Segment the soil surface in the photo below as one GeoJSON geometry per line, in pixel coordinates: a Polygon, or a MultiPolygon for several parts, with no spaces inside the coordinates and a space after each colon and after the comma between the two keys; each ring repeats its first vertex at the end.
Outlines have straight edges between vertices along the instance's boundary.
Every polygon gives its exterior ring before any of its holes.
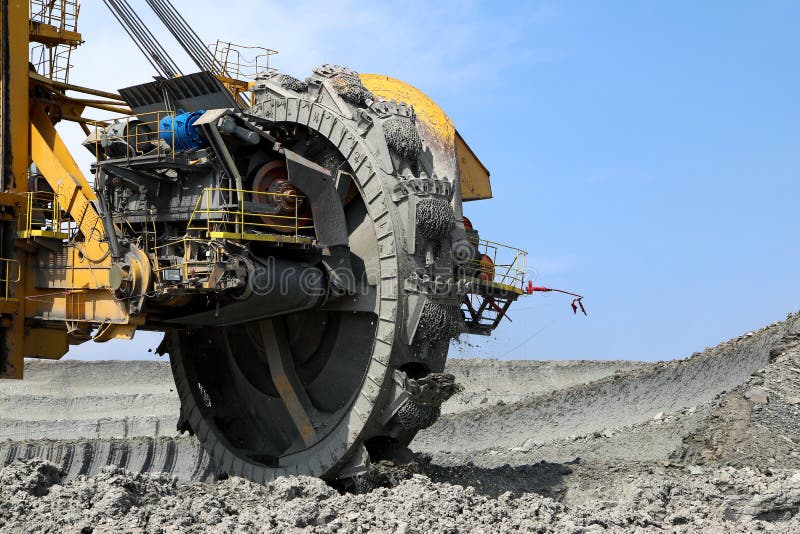
{"type": "Polygon", "coordinates": [[[412,443],[413,454],[403,464],[382,462],[360,494],[342,492],[317,479],[291,477],[262,486],[236,477],[223,479],[192,437],[176,437],[177,401],[166,362],[29,362],[25,381],[0,383],[0,532],[406,532],[631,532],[800,532],[800,314],[787,319],[680,360],[657,363],[596,361],[554,362],[450,360],[448,368],[466,389],[445,404],[442,417],[412,443]]]}

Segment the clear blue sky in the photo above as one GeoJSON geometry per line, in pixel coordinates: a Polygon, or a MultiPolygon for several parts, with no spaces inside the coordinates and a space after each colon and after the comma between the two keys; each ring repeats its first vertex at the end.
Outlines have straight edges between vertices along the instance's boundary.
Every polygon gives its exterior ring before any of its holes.
{"type": "MultiPolygon", "coordinates": [[[[800,194],[800,1],[497,2],[400,2],[174,1],[205,40],[221,38],[280,49],[274,65],[301,78],[320,62],[340,63],[363,72],[379,72],[399,77],[427,92],[447,111],[466,140],[491,171],[495,199],[466,205],[466,212],[484,237],[526,248],[536,283],[583,292],[590,316],[572,317],[568,299],[552,295],[529,296],[511,308],[511,319],[490,340],[471,339],[453,355],[542,359],[603,358],[664,359],[683,356],[784,317],[800,307],[800,286],[796,283],[800,256],[796,202],[800,194]]],[[[98,2],[84,2],[82,27],[87,43],[74,57],[74,83],[114,89],[146,80],[151,70],[98,2]],[[107,67],[109,57],[123,58],[125,67],[107,67]]],[[[138,334],[135,343],[76,348],[73,356],[142,356],[158,341],[138,334]]],[[[177,46],[165,38],[165,46],[181,59],[177,46]]]]}

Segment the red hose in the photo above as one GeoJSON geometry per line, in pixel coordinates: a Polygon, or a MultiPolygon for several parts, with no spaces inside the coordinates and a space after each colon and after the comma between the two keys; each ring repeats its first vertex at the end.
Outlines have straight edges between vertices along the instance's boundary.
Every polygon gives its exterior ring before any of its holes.
{"type": "Polygon", "coordinates": [[[529,280],[525,290],[526,294],[532,294],[535,292],[556,292],[575,297],[571,304],[574,314],[577,314],[578,309],[580,309],[584,315],[588,315],[582,302],[583,296],[578,294],[563,290],[538,286],[534,286],[532,281],[529,280]]]}

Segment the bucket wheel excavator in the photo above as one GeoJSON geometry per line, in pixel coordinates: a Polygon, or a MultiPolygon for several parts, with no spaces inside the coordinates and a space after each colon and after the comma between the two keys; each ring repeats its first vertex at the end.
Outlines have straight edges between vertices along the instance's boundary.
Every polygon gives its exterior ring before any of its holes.
{"type": "Polygon", "coordinates": [[[156,80],[110,92],[73,85],[67,77],[71,52],[84,41],[77,30],[77,1],[2,1],[2,157],[0,306],[3,347],[0,372],[4,378],[21,378],[23,357],[60,358],[71,344],[132,338],[136,329],[166,332],[159,352],[168,354],[181,403],[178,429],[195,434],[222,472],[264,482],[288,473],[351,481],[370,472],[371,462],[410,442],[416,433],[436,421],[442,403],[458,389],[453,376],[443,372],[449,345],[461,333],[488,334],[505,318],[510,304],[526,292],[525,252],[482,240],[462,212],[463,201],[491,198],[489,175],[440,108],[416,88],[384,75],[363,75],[339,66],[322,65],[303,81],[270,68],[267,48],[247,60],[252,49],[219,42],[207,49],[167,0],[146,0],[199,69],[183,75],[125,0],[106,0],[106,5],[157,70],[156,80]],[[87,135],[83,145],[93,156],[90,185],[54,128],[67,120],[81,124],[87,135]],[[119,118],[87,119],[85,110],[119,114],[119,118]]]}

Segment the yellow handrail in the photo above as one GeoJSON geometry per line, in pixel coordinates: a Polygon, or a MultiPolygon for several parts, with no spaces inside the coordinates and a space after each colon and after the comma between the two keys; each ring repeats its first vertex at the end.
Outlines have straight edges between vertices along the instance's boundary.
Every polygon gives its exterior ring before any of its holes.
{"type": "Polygon", "coordinates": [[[44,237],[65,238],[69,236],[62,228],[62,211],[57,193],[45,191],[31,191],[22,194],[26,196],[25,208],[19,215],[25,219],[19,221],[19,236],[23,238],[36,237],[44,237]]]}
{"type": "Polygon", "coordinates": [[[176,239],[164,244],[154,247],[153,250],[157,263],[153,270],[159,282],[163,282],[163,271],[170,270],[180,269],[185,280],[189,278],[189,269],[193,266],[202,267],[208,265],[209,261],[192,260],[189,257],[188,248],[188,243],[206,243],[206,241],[198,238],[184,237],[185,238],[176,239]],[[184,251],[184,258],[180,261],[176,261],[167,265],[161,265],[158,261],[160,257],[159,251],[168,247],[174,247],[182,244],[184,251]]]}
{"type": "Polygon", "coordinates": [[[514,287],[518,289],[524,289],[526,273],[527,251],[484,239],[470,239],[478,252],[477,257],[467,262],[466,269],[477,274],[477,277],[483,280],[514,287]],[[484,257],[488,257],[491,263],[485,261],[484,257]]]}
{"type": "Polygon", "coordinates": [[[292,193],[269,192],[227,188],[204,188],[195,205],[186,230],[205,232],[208,237],[214,232],[222,232],[235,235],[243,240],[258,234],[273,234],[298,240],[308,238],[301,232],[314,229],[313,220],[309,217],[302,217],[299,212],[305,197],[292,193]],[[295,205],[291,215],[269,214],[247,210],[243,199],[249,196],[252,200],[259,199],[275,198],[287,199],[295,205]],[[224,207],[212,208],[213,193],[224,194],[237,199],[235,207],[224,207]],[[199,214],[204,215],[203,220],[198,222],[199,214]]]}
{"type": "Polygon", "coordinates": [[[190,270],[195,269],[204,271],[217,260],[213,259],[193,259],[192,247],[196,244],[208,244],[208,239],[238,239],[243,241],[254,239],[269,241],[308,244],[314,239],[301,233],[314,228],[312,219],[308,217],[301,217],[299,213],[304,197],[291,193],[263,192],[230,188],[205,188],[196,201],[187,225],[187,235],[153,247],[153,251],[158,263],[154,270],[157,280],[163,282],[164,271],[180,269],[184,280],[190,278],[190,270]],[[290,215],[273,215],[247,210],[243,198],[260,198],[289,198],[294,200],[294,213],[290,215]],[[169,247],[179,247],[183,249],[183,258],[177,257],[173,254],[166,254],[174,259],[166,264],[161,264],[162,252],[169,247]],[[237,200],[212,209],[214,193],[226,195],[237,200]]]}
{"type": "MultiPolygon", "coordinates": [[[[50,26],[61,34],[68,33],[74,35],[77,30],[80,6],[76,0],[29,0],[29,11],[31,24],[50,26]]],[[[71,66],[71,53],[77,46],[71,43],[49,44],[37,44],[31,43],[30,52],[30,61],[35,67],[37,73],[58,82],[68,83],[71,66]]]]}
{"type": "Polygon", "coordinates": [[[87,122],[87,126],[94,128],[95,157],[98,162],[103,159],[102,143],[117,141],[124,143],[125,147],[125,155],[115,159],[127,159],[145,154],[153,155],[160,158],[169,155],[175,158],[175,134],[174,121],[170,121],[169,130],[162,129],[161,124],[162,120],[168,117],[172,117],[175,113],[168,111],[154,111],[143,114],[148,117],[155,116],[155,120],[142,121],[137,116],[123,116],[107,120],[87,122]],[[124,133],[117,135],[109,135],[107,128],[117,124],[125,124],[124,133]],[[161,136],[162,132],[169,132],[169,142],[164,141],[161,136]]]}
{"type": "Polygon", "coordinates": [[[3,300],[9,301],[10,285],[18,283],[21,279],[21,268],[19,262],[14,259],[0,258],[0,283],[3,287],[3,300]],[[12,280],[11,273],[11,266],[16,264],[17,270],[16,277],[12,280]]]}

